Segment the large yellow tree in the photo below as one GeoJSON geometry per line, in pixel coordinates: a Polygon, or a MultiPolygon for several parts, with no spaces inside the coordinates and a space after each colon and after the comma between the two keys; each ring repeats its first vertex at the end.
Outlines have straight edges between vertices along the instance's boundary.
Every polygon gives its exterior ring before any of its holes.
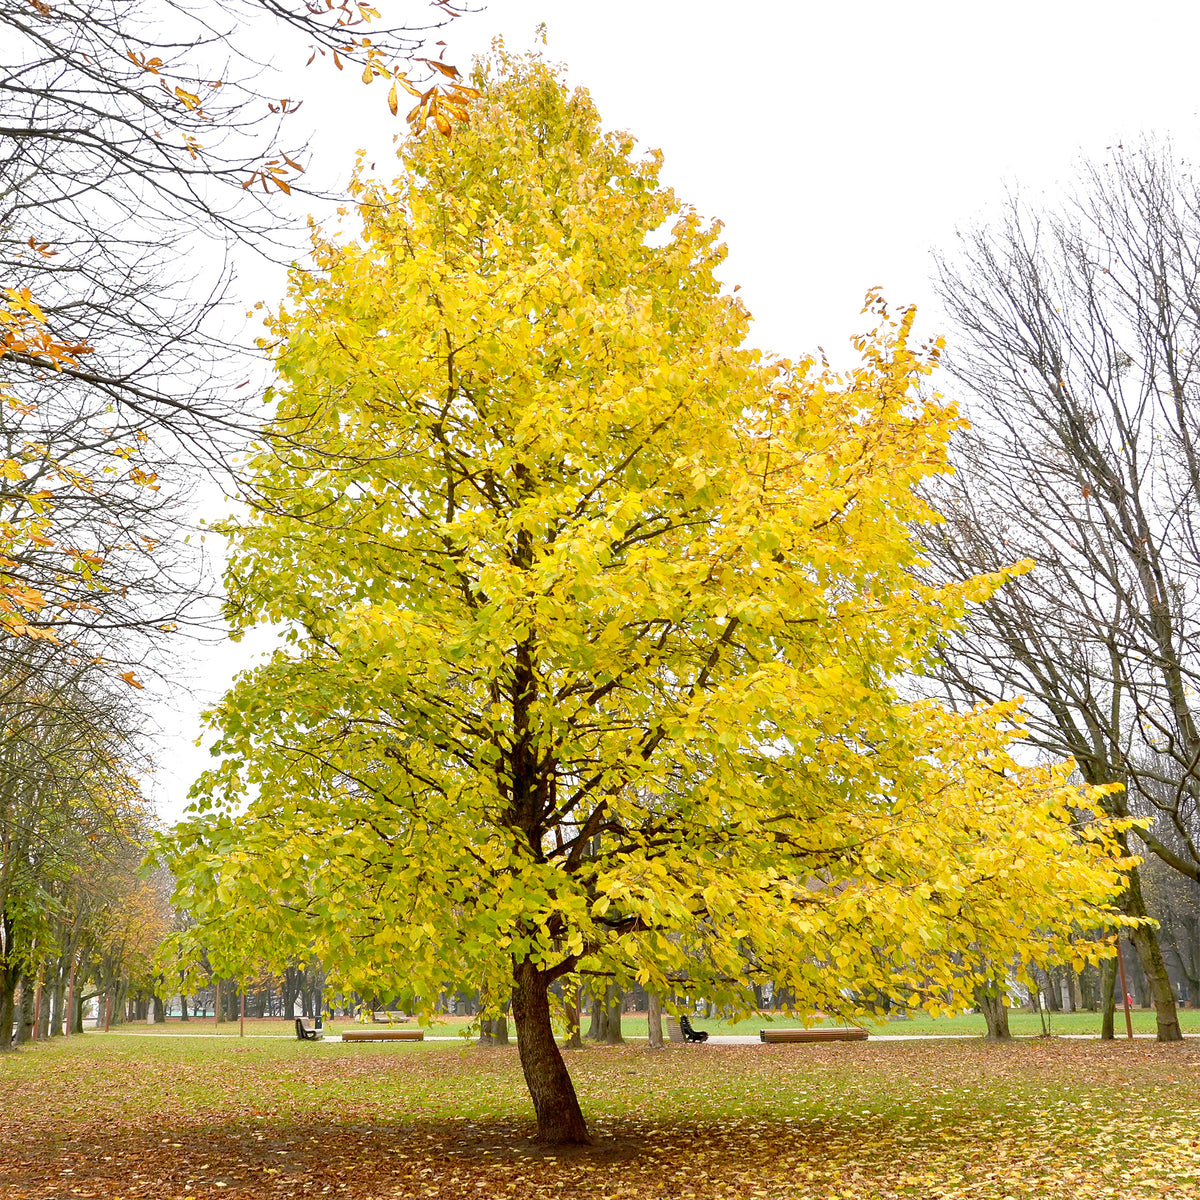
{"type": "Polygon", "coordinates": [[[394,185],[356,184],[357,241],[315,237],[313,264],[294,272],[286,305],[272,321],[276,415],[244,477],[254,513],[230,526],[229,613],[237,629],[281,622],[287,636],[268,663],[242,677],[212,715],[221,762],[197,785],[198,810],[174,835],[173,867],[215,967],[228,975],[263,956],[319,954],[343,985],[427,1006],[451,982],[512,1003],[525,1075],[544,1139],[582,1142],[588,1131],[551,1028],[551,984],[585,971],[745,1008],[763,979],[848,1014],[869,994],[936,1006],[961,1001],[1016,953],[1044,959],[1064,953],[1074,922],[1100,926],[1120,873],[1092,796],[1067,785],[1068,767],[1019,768],[1007,748],[1016,714],[1005,706],[964,714],[899,701],[891,682],[919,668],[947,622],[1001,578],[933,591],[916,582],[910,524],[931,517],[913,489],[944,463],[955,411],[919,388],[936,355],[910,347],[910,314],[893,323],[877,301],[860,368],[847,378],[745,348],[748,314],[715,277],[725,251],[712,228],[659,183],[659,156],[635,157],[631,136],[604,132],[592,102],[547,65],[498,53],[476,75],[482,97],[453,143],[432,128],[405,143],[394,185]]]}

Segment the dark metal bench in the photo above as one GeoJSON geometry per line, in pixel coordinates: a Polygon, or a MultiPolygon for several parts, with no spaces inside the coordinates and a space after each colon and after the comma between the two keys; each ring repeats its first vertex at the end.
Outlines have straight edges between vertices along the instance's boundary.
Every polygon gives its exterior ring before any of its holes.
{"type": "Polygon", "coordinates": [[[693,1043],[702,1043],[707,1041],[710,1035],[707,1031],[697,1030],[692,1027],[690,1020],[686,1015],[681,1015],[679,1019],[680,1030],[683,1035],[686,1042],[693,1043]]]}

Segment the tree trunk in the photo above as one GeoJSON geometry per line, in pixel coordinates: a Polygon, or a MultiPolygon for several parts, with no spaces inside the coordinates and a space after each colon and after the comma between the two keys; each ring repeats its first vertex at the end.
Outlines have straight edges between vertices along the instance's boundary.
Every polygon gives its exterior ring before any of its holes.
{"type": "Polygon", "coordinates": [[[988,1040],[1011,1040],[1008,1017],[1008,1011],[1001,982],[993,978],[985,985],[980,985],[975,988],[975,998],[978,1006],[985,1017],[988,1040]]]}
{"type": "Polygon", "coordinates": [[[180,1021],[189,1021],[188,1006],[188,995],[180,993],[180,1021]]]}
{"type": "Polygon", "coordinates": [[[622,1035],[622,1017],[623,993],[614,985],[610,984],[606,990],[606,1006],[607,1010],[604,1042],[608,1045],[624,1045],[625,1041],[622,1035]]]}
{"type": "Polygon", "coordinates": [[[0,1052],[9,1051],[12,1046],[11,1034],[14,1014],[15,979],[14,986],[9,986],[5,980],[0,988],[0,1052]]]}
{"type": "Polygon", "coordinates": [[[572,1082],[553,1034],[551,1019],[547,977],[529,958],[514,962],[512,1008],[517,1030],[519,1054],[524,1076],[536,1112],[539,1141],[551,1144],[590,1144],[590,1139],[572,1082]]]}
{"type": "Polygon", "coordinates": [[[64,984],[60,970],[55,976],[51,991],[50,1016],[50,1026],[49,1033],[51,1037],[63,1036],[64,1030],[64,984]]]}
{"type": "MultiPolygon", "coordinates": [[[[1179,1024],[1175,998],[1155,930],[1148,925],[1142,925],[1128,931],[1135,948],[1152,997],[1156,1012],[1157,1036],[1160,1042],[1180,1042],[1183,1036],[1179,1024]]],[[[1138,869],[1135,865],[1129,871],[1125,909],[1126,915],[1143,917],[1148,916],[1143,897],[1138,869]]]]}
{"type": "Polygon", "coordinates": [[[660,1050],[664,1048],[662,1021],[662,1011],[661,1000],[657,994],[651,993],[649,998],[647,1022],[648,1026],[649,1046],[650,1050],[660,1050]]]}
{"type": "Polygon", "coordinates": [[[23,1044],[30,1041],[33,1033],[36,1015],[35,1010],[36,983],[31,976],[27,975],[21,979],[21,1001],[19,1013],[17,1036],[17,1044],[23,1044]]]}
{"type": "Polygon", "coordinates": [[[602,1041],[607,1037],[608,1010],[603,995],[597,995],[594,985],[589,989],[591,1001],[589,1026],[585,1036],[588,1040],[602,1041]]]}
{"type": "Polygon", "coordinates": [[[1111,957],[1102,961],[1100,987],[1100,1006],[1102,1015],[1101,1040],[1115,1040],[1114,1021],[1115,991],[1117,972],[1116,957],[1111,957]]]}

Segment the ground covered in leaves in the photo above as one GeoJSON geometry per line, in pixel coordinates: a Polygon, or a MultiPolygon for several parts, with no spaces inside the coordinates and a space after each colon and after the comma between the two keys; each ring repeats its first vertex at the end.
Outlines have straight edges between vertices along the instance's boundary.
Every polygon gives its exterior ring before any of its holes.
{"type": "Polygon", "coordinates": [[[0,1198],[330,1197],[381,1200],[399,1197],[746,1198],[756,1200],[807,1198],[975,1197],[1101,1198],[1200,1197],[1200,1043],[1024,1041],[1002,1046],[963,1041],[767,1046],[672,1046],[657,1054],[641,1046],[575,1052],[569,1061],[597,1143],[582,1151],[538,1148],[515,1051],[440,1044],[302,1044],[284,1039],[164,1038],[96,1034],[0,1056],[0,1198]]]}

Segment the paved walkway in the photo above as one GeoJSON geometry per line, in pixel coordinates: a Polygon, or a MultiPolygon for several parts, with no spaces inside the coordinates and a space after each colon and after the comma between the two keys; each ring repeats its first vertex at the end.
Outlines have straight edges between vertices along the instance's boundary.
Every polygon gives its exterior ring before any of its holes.
{"type": "MultiPolygon", "coordinates": [[[[869,1033],[869,1040],[873,1042],[935,1041],[950,1040],[983,1040],[983,1034],[881,1034],[869,1033]]],[[[238,1033],[190,1033],[144,1029],[118,1029],[109,1031],[118,1036],[192,1038],[238,1038],[238,1033]]],[[[709,1045],[762,1045],[759,1035],[728,1035],[712,1034],[708,1040],[709,1045]]],[[[434,1042],[463,1043],[469,1040],[456,1035],[427,1035],[423,1041],[434,1042]]],[[[1072,1040],[1099,1040],[1099,1033],[1093,1034],[1052,1034],[1057,1038],[1072,1040]]],[[[253,1033],[246,1038],[295,1040],[295,1034],[275,1034],[253,1033]]],[[[1134,1033],[1135,1039],[1156,1040],[1156,1035],[1151,1033],[1134,1033]]],[[[1040,1035],[1015,1035],[1013,1040],[1031,1040],[1040,1035]]],[[[647,1041],[644,1036],[627,1036],[625,1041],[647,1041]]],[[[1184,1034],[1185,1040],[1200,1040],[1200,1034],[1184,1034]]],[[[334,1034],[324,1040],[341,1042],[339,1035],[334,1034]]],[[[1116,1040],[1127,1040],[1122,1032],[1116,1040]]],[[[87,1033],[100,1032],[86,1029],[87,1033]]]]}

